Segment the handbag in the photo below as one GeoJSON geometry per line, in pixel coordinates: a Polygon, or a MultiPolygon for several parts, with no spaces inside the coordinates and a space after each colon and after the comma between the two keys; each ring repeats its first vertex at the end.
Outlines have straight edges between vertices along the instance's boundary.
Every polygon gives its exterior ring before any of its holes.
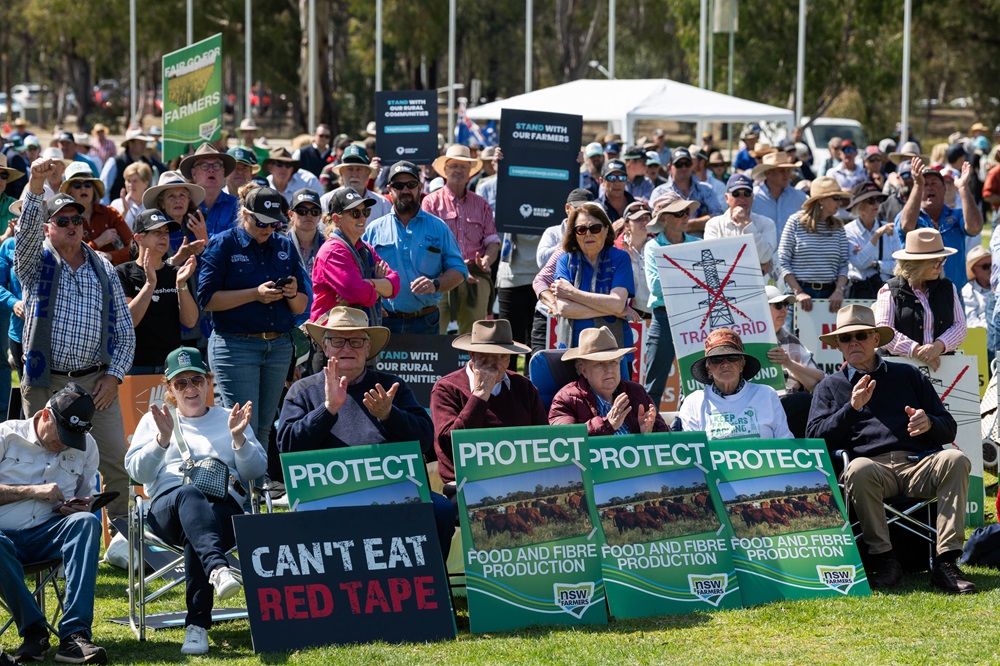
{"type": "Polygon", "coordinates": [[[229,495],[230,484],[234,481],[227,464],[217,458],[208,457],[195,461],[192,457],[181,430],[178,416],[175,409],[170,408],[174,423],[174,435],[183,460],[180,467],[182,472],[184,485],[193,485],[200,490],[210,501],[217,502],[225,501],[229,495]]]}

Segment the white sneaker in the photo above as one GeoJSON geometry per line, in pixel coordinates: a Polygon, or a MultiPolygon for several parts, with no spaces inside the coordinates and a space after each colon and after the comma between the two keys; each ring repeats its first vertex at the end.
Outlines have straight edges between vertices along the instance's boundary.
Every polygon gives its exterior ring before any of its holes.
{"type": "Polygon", "coordinates": [[[189,624],[186,628],[186,633],[185,640],[181,649],[181,654],[192,655],[208,654],[209,648],[207,630],[199,626],[189,624]]]}
{"type": "Polygon", "coordinates": [[[231,598],[240,592],[242,585],[233,575],[229,567],[218,567],[212,571],[209,577],[209,582],[213,585],[217,598],[221,601],[225,601],[231,598]]]}

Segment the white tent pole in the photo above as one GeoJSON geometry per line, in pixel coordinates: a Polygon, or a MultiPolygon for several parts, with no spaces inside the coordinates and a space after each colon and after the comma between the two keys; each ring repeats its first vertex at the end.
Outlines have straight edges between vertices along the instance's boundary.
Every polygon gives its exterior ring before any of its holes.
{"type": "Polygon", "coordinates": [[[801,125],[803,114],[804,82],[805,56],[806,26],[807,4],[807,0],[799,0],[798,48],[797,61],[796,91],[795,98],[795,121],[797,125],[801,125]]]}
{"type": "Polygon", "coordinates": [[[908,114],[909,98],[910,66],[911,32],[911,0],[904,0],[904,38],[903,61],[902,84],[901,115],[901,127],[899,143],[900,146],[909,140],[908,114]]]}
{"type": "MultiPolygon", "coordinates": [[[[533,88],[532,83],[533,47],[533,0],[526,0],[525,47],[525,92],[531,92],[533,88]]],[[[472,100],[473,105],[478,101],[472,100]]]]}
{"type": "Polygon", "coordinates": [[[454,129],[455,131],[455,67],[456,35],[456,0],[449,0],[449,31],[448,54],[448,135],[446,139],[447,144],[455,141],[454,129]]]}
{"type": "Polygon", "coordinates": [[[187,0],[186,5],[186,44],[190,46],[193,42],[193,0],[187,0]]]}
{"type": "Polygon", "coordinates": [[[382,62],[383,40],[383,27],[382,23],[383,15],[383,0],[376,0],[376,29],[375,74],[375,91],[382,91],[382,62]]]}
{"type": "Polygon", "coordinates": [[[700,0],[700,16],[699,39],[699,88],[705,88],[706,84],[706,52],[707,4],[707,0],[700,0]]]}

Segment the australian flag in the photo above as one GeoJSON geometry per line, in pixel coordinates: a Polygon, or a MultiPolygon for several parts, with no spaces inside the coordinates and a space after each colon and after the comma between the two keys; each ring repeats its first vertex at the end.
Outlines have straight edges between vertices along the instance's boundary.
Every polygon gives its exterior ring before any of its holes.
{"type": "Polygon", "coordinates": [[[480,128],[477,123],[468,116],[466,110],[466,99],[460,97],[455,132],[455,143],[468,146],[471,140],[475,140],[483,148],[497,144],[498,139],[495,126],[495,121],[490,121],[485,128],[480,128]]]}

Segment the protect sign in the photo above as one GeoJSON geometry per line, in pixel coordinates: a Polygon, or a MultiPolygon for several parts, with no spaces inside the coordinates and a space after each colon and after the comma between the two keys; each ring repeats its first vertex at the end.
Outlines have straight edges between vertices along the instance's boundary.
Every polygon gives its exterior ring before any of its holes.
{"type": "Polygon", "coordinates": [[[280,456],[290,505],[293,511],[315,510],[336,507],[409,504],[431,501],[427,477],[419,442],[404,442],[287,453],[280,456]]]}
{"type": "Polygon", "coordinates": [[[193,148],[205,142],[215,142],[220,136],[222,125],[222,35],[220,33],[206,39],[163,56],[163,160],[168,161],[187,152],[193,152],[193,148]]]}
{"type": "Polygon", "coordinates": [[[716,486],[707,479],[708,451],[704,432],[678,432],[589,438],[595,502],[602,534],[602,567],[611,615],[620,618],[641,617],[740,607],[741,598],[726,535],[715,508],[722,505],[716,486]]]}
{"type": "Polygon", "coordinates": [[[600,543],[589,472],[586,428],[584,424],[453,431],[452,438],[464,552],[471,632],[487,632],[511,630],[532,625],[583,625],[607,623],[604,582],[601,577],[600,543]]]}
{"type": "Polygon", "coordinates": [[[398,506],[372,506],[328,509],[320,513],[293,513],[235,516],[234,524],[241,560],[254,652],[280,652],[312,646],[380,641],[393,642],[453,639],[456,633],[448,586],[431,506],[423,503],[398,506]]]}
{"type": "Polygon", "coordinates": [[[674,341],[683,394],[688,395],[705,387],[690,375],[690,365],[704,355],[704,341],[712,330],[729,327],[740,334],[746,353],[760,360],[761,370],[751,381],[769,386],[777,390],[785,388],[782,369],[767,359],[767,351],[776,346],[777,342],[764,289],[764,282],[752,235],[670,245],[663,248],[656,258],[672,337],[674,341]]]}
{"type": "Polygon", "coordinates": [[[723,534],[730,544],[743,604],[749,606],[784,599],[870,595],[870,590],[824,441],[811,440],[713,440],[708,443],[709,482],[717,487],[722,504],[723,534]]]}

